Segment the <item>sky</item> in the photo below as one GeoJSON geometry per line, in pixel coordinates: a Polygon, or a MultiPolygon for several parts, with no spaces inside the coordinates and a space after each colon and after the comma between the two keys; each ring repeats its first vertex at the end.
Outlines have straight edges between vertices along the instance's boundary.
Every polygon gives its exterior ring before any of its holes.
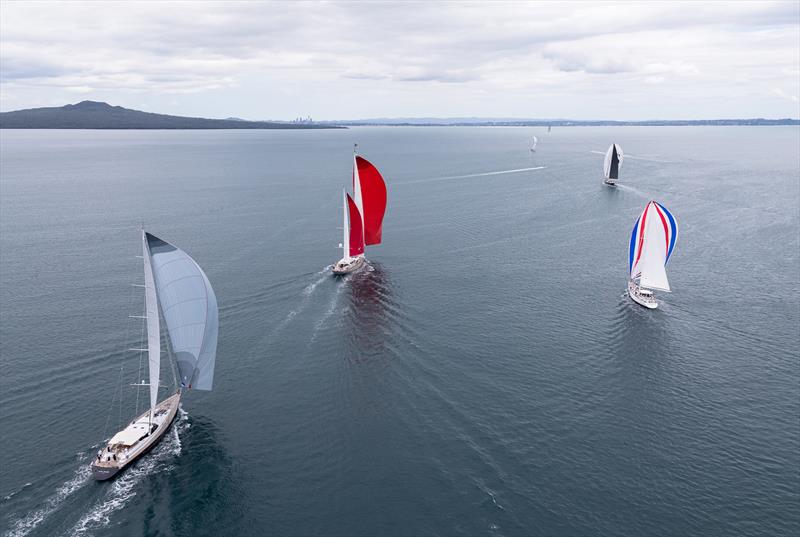
{"type": "Polygon", "coordinates": [[[42,2],[0,1],[0,110],[5,111],[94,100],[147,111],[192,116],[262,120],[311,116],[318,120],[394,117],[492,117],[598,119],[800,118],[800,0],[743,2],[387,2],[42,2]]]}

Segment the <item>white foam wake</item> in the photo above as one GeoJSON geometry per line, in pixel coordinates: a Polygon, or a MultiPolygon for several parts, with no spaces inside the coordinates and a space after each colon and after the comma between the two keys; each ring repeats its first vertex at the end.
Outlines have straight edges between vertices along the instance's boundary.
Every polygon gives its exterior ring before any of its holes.
{"type": "Polygon", "coordinates": [[[510,174],[546,169],[546,166],[537,166],[533,167],[486,172],[480,173],[432,178],[405,182],[398,184],[402,185],[434,182],[458,179],[479,177],[510,174]]]}
{"type": "Polygon", "coordinates": [[[321,318],[316,322],[313,332],[309,341],[309,344],[313,343],[321,329],[322,329],[330,317],[336,312],[339,301],[339,297],[344,289],[346,284],[349,279],[350,275],[345,276],[337,287],[334,295],[331,300],[327,309],[321,318]]]}
{"type": "Polygon", "coordinates": [[[88,482],[90,477],[91,471],[85,457],[82,453],[79,457],[80,466],[76,471],[72,478],[60,486],[54,494],[45,500],[43,506],[30,512],[24,517],[12,524],[11,530],[7,533],[7,537],[23,537],[27,535],[34,529],[44,520],[53,513],[58,510],[63,502],[88,482]]]}
{"type": "Polygon", "coordinates": [[[286,316],[281,322],[276,325],[271,334],[271,337],[273,337],[282,331],[294,318],[294,317],[305,309],[310,301],[311,297],[318,285],[325,281],[328,276],[328,267],[327,267],[316,274],[322,275],[318,279],[308,284],[302,291],[303,298],[297,306],[297,307],[288,312],[286,316]]]}

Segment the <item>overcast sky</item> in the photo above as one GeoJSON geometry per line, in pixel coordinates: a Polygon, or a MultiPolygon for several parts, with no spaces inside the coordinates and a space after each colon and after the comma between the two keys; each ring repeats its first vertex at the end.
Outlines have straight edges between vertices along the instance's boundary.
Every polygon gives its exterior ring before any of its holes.
{"type": "Polygon", "coordinates": [[[639,3],[525,2],[498,3],[212,2],[19,2],[4,0],[0,4],[0,107],[3,111],[43,106],[56,106],[88,99],[149,111],[184,115],[257,119],[286,119],[309,115],[317,119],[348,119],[378,117],[451,117],[458,116],[601,119],[800,117],[800,2],[643,2],[639,3]]]}

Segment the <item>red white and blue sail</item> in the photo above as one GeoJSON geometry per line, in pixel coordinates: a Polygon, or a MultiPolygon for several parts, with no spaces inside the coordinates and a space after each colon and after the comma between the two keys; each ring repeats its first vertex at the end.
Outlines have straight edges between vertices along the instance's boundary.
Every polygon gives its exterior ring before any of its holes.
{"type": "Polygon", "coordinates": [[[665,267],[671,256],[674,249],[678,233],[676,220],[672,214],[658,202],[650,201],[637,220],[632,232],[629,247],[629,271],[631,279],[639,278],[641,286],[666,291],[670,290],[665,267]]]}

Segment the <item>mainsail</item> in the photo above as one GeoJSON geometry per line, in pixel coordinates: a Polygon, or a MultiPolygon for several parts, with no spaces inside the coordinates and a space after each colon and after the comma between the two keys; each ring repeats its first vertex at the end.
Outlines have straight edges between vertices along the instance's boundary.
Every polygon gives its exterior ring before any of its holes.
{"type": "MultiPolygon", "coordinates": [[[[194,260],[180,249],[146,232],[145,237],[146,246],[145,257],[149,257],[156,291],[175,357],[182,386],[204,390],[212,390],[218,331],[218,307],[214,292],[206,276],[194,260]]],[[[148,326],[150,317],[148,312],[148,326]]]]}
{"type": "Polygon", "coordinates": [[[530,149],[531,151],[535,151],[536,148],[538,143],[538,138],[535,136],[533,136],[532,143],[530,149]]]}
{"type": "Polygon", "coordinates": [[[604,164],[604,174],[607,179],[618,179],[619,174],[619,170],[621,167],[623,159],[623,153],[621,148],[618,144],[614,143],[609,148],[606,154],[604,164]]]}
{"type": "Polygon", "coordinates": [[[147,328],[148,350],[149,382],[150,405],[152,413],[157,403],[157,398],[160,379],[160,324],[157,297],[151,260],[145,232],[142,231],[143,262],[144,266],[145,296],[146,324],[147,328]]]}
{"type": "Polygon", "coordinates": [[[629,270],[631,279],[639,278],[639,282],[642,287],[666,291],[670,290],[665,268],[674,248],[677,236],[677,224],[672,214],[666,208],[654,201],[650,201],[647,205],[634,226],[629,244],[629,270]]]}
{"type": "Polygon", "coordinates": [[[359,155],[354,155],[353,180],[354,201],[360,213],[363,225],[365,245],[371,245],[380,244],[382,239],[382,223],[385,212],[387,200],[387,192],[385,182],[376,167],[359,155]]]}

